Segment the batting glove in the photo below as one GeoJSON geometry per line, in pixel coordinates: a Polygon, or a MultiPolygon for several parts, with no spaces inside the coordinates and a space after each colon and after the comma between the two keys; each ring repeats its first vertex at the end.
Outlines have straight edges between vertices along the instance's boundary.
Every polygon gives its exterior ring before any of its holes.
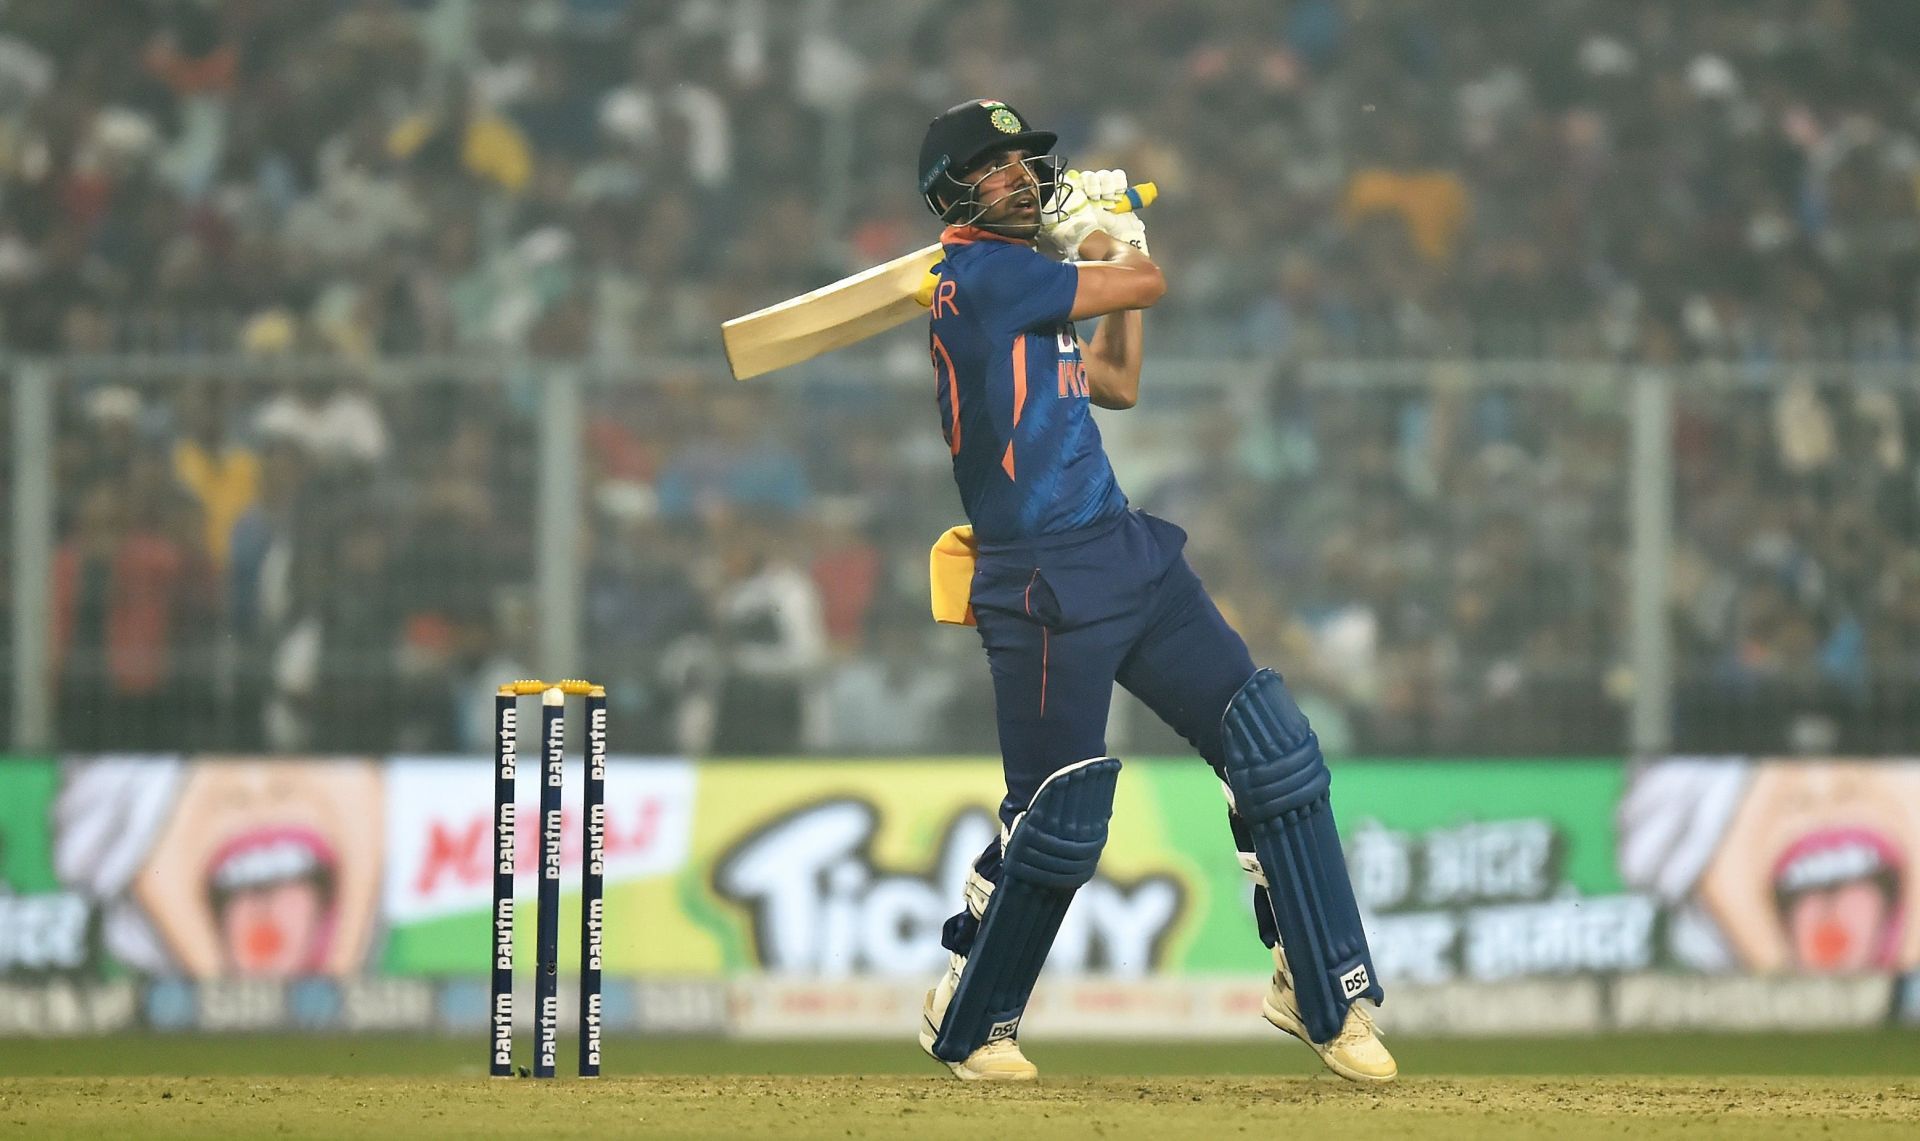
{"type": "Polygon", "coordinates": [[[1101,217],[1096,228],[1103,231],[1116,240],[1130,245],[1149,256],[1144,221],[1137,213],[1115,213],[1105,210],[1100,210],[1101,217]]]}
{"type": "MultiPolygon", "coordinates": [[[[1124,169],[1091,171],[1070,170],[1064,173],[1059,196],[1065,210],[1043,225],[1039,237],[1043,246],[1063,256],[1072,257],[1086,237],[1098,228],[1118,237],[1108,219],[1113,216],[1104,208],[1120,200],[1129,184],[1124,169]]],[[[1144,227],[1140,227],[1140,237],[1144,242],[1144,227]]]]}

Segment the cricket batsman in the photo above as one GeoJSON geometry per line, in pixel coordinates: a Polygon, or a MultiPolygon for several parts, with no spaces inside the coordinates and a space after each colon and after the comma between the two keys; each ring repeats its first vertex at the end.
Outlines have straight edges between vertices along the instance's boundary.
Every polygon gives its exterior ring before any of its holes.
{"type": "Polygon", "coordinates": [[[931,555],[935,618],[977,626],[991,672],[1006,786],[1000,838],[973,865],[961,909],[943,928],[951,965],[924,1003],[920,1045],[962,1079],[1021,1081],[1038,1075],[1017,1044],[1020,1018],[1073,894],[1092,878],[1106,837],[1120,761],[1108,755],[1104,734],[1114,682],[1126,687],[1194,746],[1225,784],[1232,837],[1254,888],[1255,923],[1277,967],[1262,1006],[1267,1021],[1311,1046],[1334,1072],[1354,1081],[1388,1081],[1398,1072],[1365,1004],[1383,999],[1352,892],[1329,799],[1330,776],[1314,733],[1277,672],[1257,667],[1184,558],[1182,529],[1129,506],[1116,481],[1088,406],[1125,410],[1137,401],[1142,364],[1143,314],[1167,289],[1138,214],[1103,209],[1126,191],[1124,171],[1069,172],[1052,153],[1056,140],[1003,103],[984,99],[953,107],[932,121],[919,153],[919,192],[945,224],[928,337],[942,425],[969,525],[944,534],[931,555]],[[1099,318],[1084,341],[1075,323],[1099,318]]]}

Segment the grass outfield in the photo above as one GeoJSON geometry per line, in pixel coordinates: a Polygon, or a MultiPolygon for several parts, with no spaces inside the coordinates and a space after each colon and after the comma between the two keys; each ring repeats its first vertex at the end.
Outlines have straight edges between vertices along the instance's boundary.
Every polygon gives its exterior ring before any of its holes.
{"type": "MultiPolygon", "coordinates": [[[[1388,1039],[1405,1075],[1596,1076],[1884,1076],[1920,1078],[1920,1030],[1785,1036],[1681,1034],[1550,1039],[1388,1039]]],[[[485,1044],[477,1037],[174,1036],[132,1035],[108,1038],[0,1039],[0,1076],[310,1076],[481,1077],[485,1044]]],[[[608,1075],[936,1075],[940,1072],[912,1041],[747,1042],[698,1038],[608,1039],[603,1070],[608,1075]]],[[[1025,1037],[1028,1053],[1048,1076],[1310,1076],[1323,1072],[1312,1052],[1276,1032],[1269,1040],[1221,1043],[1048,1041],[1038,1034],[1025,1037]]],[[[573,1041],[561,1038],[562,1074],[575,1062],[573,1041]]],[[[517,1057],[526,1064],[529,1036],[522,1033],[517,1057]]]]}
{"type": "Polygon", "coordinates": [[[1406,1079],[1386,1087],[1357,1087],[1323,1074],[1306,1050],[1286,1042],[1217,1045],[1033,1042],[1030,1050],[1049,1076],[1038,1088],[983,1088],[946,1079],[908,1043],[740,1043],[693,1040],[612,1041],[602,1081],[490,1081],[483,1077],[476,1043],[443,1039],[274,1037],[0,1040],[0,1136],[64,1137],[421,1136],[571,1136],[732,1137],[756,1131],[777,1139],[868,1137],[1170,1138],[1256,1136],[1287,1128],[1315,1140],[1551,1136],[1557,1141],[1605,1137],[1888,1138],[1920,1135],[1920,1034],[1876,1033],[1782,1038],[1674,1036],[1574,1040],[1396,1041],[1406,1079]]]}

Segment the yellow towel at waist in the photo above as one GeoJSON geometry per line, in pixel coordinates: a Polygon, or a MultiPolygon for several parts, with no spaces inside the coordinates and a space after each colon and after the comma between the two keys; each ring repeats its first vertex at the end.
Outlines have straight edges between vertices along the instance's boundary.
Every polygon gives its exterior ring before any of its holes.
{"type": "Polygon", "coordinates": [[[970,600],[972,581],[977,554],[971,525],[960,525],[947,529],[930,550],[930,577],[932,613],[936,622],[972,626],[976,624],[970,600]]]}

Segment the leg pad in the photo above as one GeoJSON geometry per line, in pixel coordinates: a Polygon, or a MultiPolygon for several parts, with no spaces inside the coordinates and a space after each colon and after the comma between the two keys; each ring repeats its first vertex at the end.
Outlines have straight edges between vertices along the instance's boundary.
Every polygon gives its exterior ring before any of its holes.
{"type": "Polygon", "coordinates": [[[1231,700],[1223,719],[1224,758],[1222,768],[1235,811],[1245,825],[1264,878],[1277,932],[1291,965],[1303,1018],[1314,1041],[1326,1042],[1338,1035],[1350,1004],[1360,998],[1383,999],[1347,873],[1329,796],[1330,776],[1314,734],[1277,673],[1258,670],[1231,700]]]}
{"type": "Polygon", "coordinates": [[[1044,961],[1075,892],[1092,878],[1107,835],[1120,761],[1103,757],[1077,763],[1057,772],[1040,786],[1027,810],[1015,818],[1004,841],[1001,877],[986,903],[978,931],[933,1048],[934,1056],[951,1063],[962,1061],[986,1043],[1014,1035],[1044,961]]]}

